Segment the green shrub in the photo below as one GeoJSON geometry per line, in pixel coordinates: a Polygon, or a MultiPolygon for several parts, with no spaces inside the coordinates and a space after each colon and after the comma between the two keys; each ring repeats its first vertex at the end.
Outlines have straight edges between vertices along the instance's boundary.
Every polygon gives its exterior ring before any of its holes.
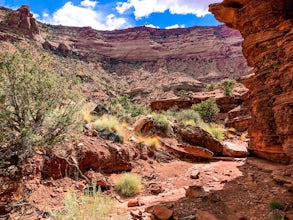
{"type": "Polygon", "coordinates": [[[201,122],[201,118],[198,112],[195,111],[191,109],[187,109],[175,113],[174,115],[175,119],[180,123],[178,124],[183,124],[183,125],[187,123],[188,122],[192,124],[199,124],[201,122]]]}
{"type": "Polygon", "coordinates": [[[216,114],[220,112],[220,110],[217,105],[216,103],[216,99],[214,98],[210,98],[197,104],[191,105],[193,106],[191,108],[195,111],[199,112],[199,113],[204,120],[209,121],[213,121],[216,114]]]}
{"type": "Polygon", "coordinates": [[[167,116],[165,114],[159,113],[152,113],[152,114],[154,121],[155,126],[160,129],[166,132],[167,131],[171,129],[171,125],[169,121],[167,116]]]}
{"type": "Polygon", "coordinates": [[[142,181],[141,177],[135,174],[127,173],[125,173],[121,175],[114,181],[115,188],[120,194],[127,197],[136,195],[137,194],[142,191],[142,181]]]}
{"type": "Polygon", "coordinates": [[[115,116],[105,115],[96,120],[94,123],[94,128],[99,132],[99,136],[102,138],[112,140],[115,142],[119,143],[123,143],[125,135],[124,127],[122,123],[120,123],[118,119],[115,116]]]}
{"type": "Polygon", "coordinates": [[[96,130],[100,130],[104,129],[108,131],[117,131],[121,127],[120,124],[119,120],[115,117],[113,116],[105,115],[97,119],[94,123],[94,127],[96,130]]]}
{"type": "Polygon", "coordinates": [[[215,138],[219,140],[223,140],[224,138],[224,134],[225,130],[223,126],[218,124],[212,123],[206,124],[208,123],[201,123],[199,126],[208,132],[215,138]]]}
{"type": "Polygon", "coordinates": [[[225,96],[229,96],[229,98],[232,94],[232,92],[231,87],[224,87],[224,94],[225,96]]]}
{"type": "Polygon", "coordinates": [[[135,117],[141,115],[145,115],[149,113],[149,109],[145,106],[132,103],[129,96],[127,95],[123,95],[112,99],[110,103],[110,108],[109,108],[112,115],[115,115],[119,117],[124,117],[128,115],[132,116],[130,117],[135,117]]]}
{"type": "Polygon", "coordinates": [[[107,218],[113,210],[114,202],[113,198],[107,197],[103,197],[101,194],[100,189],[97,193],[94,189],[93,192],[78,197],[76,193],[72,192],[67,192],[65,196],[64,203],[64,209],[62,210],[52,212],[51,215],[53,219],[60,220],[75,220],[98,219],[107,219],[107,218]]]}
{"type": "Polygon", "coordinates": [[[208,91],[212,91],[216,89],[218,85],[218,84],[214,82],[210,82],[212,83],[207,84],[206,88],[208,91]]]}
{"type": "Polygon", "coordinates": [[[31,152],[35,146],[51,146],[64,139],[64,137],[76,129],[75,125],[78,125],[80,119],[78,115],[81,98],[79,94],[70,90],[68,84],[65,79],[61,77],[61,73],[57,73],[50,67],[48,58],[41,56],[34,56],[26,49],[21,49],[20,51],[13,54],[6,53],[0,57],[0,138],[2,135],[0,146],[9,146],[12,152],[17,152],[19,156],[23,153],[31,152]]]}
{"type": "Polygon", "coordinates": [[[275,209],[279,210],[283,210],[285,207],[283,206],[285,205],[280,202],[273,200],[269,203],[269,206],[270,210],[277,210],[275,209]]]}
{"type": "Polygon", "coordinates": [[[224,95],[227,96],[231,96],[232,94],[232,90],[234,86],[235,88],[236,83],[237,84],[235,80],[231,79],[225,79],[223,80],[222,80],[220,84],[224,87],[224,95]]]}

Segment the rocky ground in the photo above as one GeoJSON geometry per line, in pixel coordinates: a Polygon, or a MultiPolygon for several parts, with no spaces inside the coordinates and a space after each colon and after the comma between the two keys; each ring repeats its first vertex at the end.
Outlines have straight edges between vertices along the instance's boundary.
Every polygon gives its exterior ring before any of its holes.
{"type": "MultiPolygon", "coordinates": [[[[210,220],[217,219],[221,220],[250,219],[293,219],[293,199],[292,184],[293,170],[292,166],[281,165],[255,158],[233,158],[216,158],[208,162],[194,162],[186,160],[173,159],[167,162],[163,162],[154,158],[140,159],[132,162],[133,166],[132,173],[136,173],[143,177],[144,191],[134,197],[124,198],[118,195],[111,186],[115,177],[118,173],[99,175],[100,181],[106,181],[110,188],[102,193],[106,196],[114,196],[117,201],[113,216],[117,213],[126,213],[122,219],[203,219],[210,220]],[[269,209],[269,203],[274,200],[281,202],[285,206],[284,210],[279,212],[280,218],[269,217],[276,214],[269,209]]],[[[18,219],[21,211],[23,213],[22,219],[46,219],[50,211],[62,207],[65,193],[70,190],[76,190],[81,192],[85,185],[83,180],[77,181],[67,177],[56,180],[51,179],[41,180],[35,177],[31,180],[26,181],[27,187],[31,189],[32,193],[27,201],[31,204],[20,204],[21,209],[14,213],[10,214],[10,219],[18,219]]]]}

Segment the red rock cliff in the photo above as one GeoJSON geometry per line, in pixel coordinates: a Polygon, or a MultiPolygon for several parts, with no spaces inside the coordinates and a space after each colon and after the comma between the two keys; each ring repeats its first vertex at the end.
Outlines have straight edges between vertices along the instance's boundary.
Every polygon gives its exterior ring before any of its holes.
{"type": "Polygon", "coordinates": [[[221,3],[210,5],[210,10],[218,20],[227,24],[228,26],[239,30],[244,38],[243,47],[243,53],[247,60],[249,65],[254,67],[255,75],[245,82],[250,91],[251,103],[252,125],[249,130],[249,134],[251,138],[249,145],[250,149],[257,155],[279,162],[288,163],[293,160],[293,13],[292,0],[225,0],[221,3]]]}

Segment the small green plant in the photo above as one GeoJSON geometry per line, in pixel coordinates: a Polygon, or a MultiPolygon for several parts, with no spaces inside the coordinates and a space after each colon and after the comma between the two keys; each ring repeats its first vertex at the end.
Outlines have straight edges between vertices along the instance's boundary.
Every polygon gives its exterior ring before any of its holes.
{"type": "Polygon", "coordinates": [[[231,79],[225,79],[223,80],[222,80],[220,84],[224,87],[224,95],[227,96],[231,96],[232,94],[232,90],[234,86],[235,88],[236,83],[237,84],[235,80],[231,79]]]}
{"type": "Polygon", "coordinates": [[[99,130],[104,129],[108,131],[115,131],[119,130],[120,124],[119,120],[116,117],[108,115],[106,115],[97,119],[94,123],[94,125],[95,129],[99,130]]]}
{"type": "Polygon", "coordinates": [[[130,117],[135,117],[141,115],[145,115],[149,113],[149,109],[145,106],[132,103],[129,96],[127,95],[122,95],[121,96],[117,96],[117,97],[112,99],[110,103],[110,108],[109,108],[112,115],[116,115],[118,117],[124,117],[128,115],[132,116],[130,117]]]}
{"type": "Polygon", "coordinates": [[[175,119],[182,125],[190,124],[190,125],[194,124],[195,125],[201,123],[202,120],[201,117],[198,112],[195,111],[191,109],[185,109],[187,110],[182,110],[178,112],[175,112],[174,115],[175,119]]]}
{"type": "Polygon", "coordinates": [[[113,209],[114,204],[115,204],[113,199],[109,197],[102,197],[100,189],[97,193],[95,189],[90,193],[86,193],[83,195],[79,196],[74,192],[67,192],[64,199],[64,210],[55,211],[51,213],[52,218],[56,220],[75,220],[98,219],[107,219],[111,213],[113,209]]]}
{"type": "Polygon", "coordinates": [[[215,123],[201,123],[199,126],[203,129],[210,133],[213,137],[219,140],[223,140],[224,138],[224,134],[225,130],[223,126],[215,123]]]}
{"type": "Polygon", "coordinates": [[[217,105],[216,100],[215,98],[210,98],[197,104],[192,105],[191,109],[192,108],[195,111],[199,112],[199,113],[203,119],[209,122],[213,121],[216,114],[217,114],[221,111],[220,110],[217,105]]]}
{"type": "Polygon", "coordinates": [[[118,142],[123,143],[124,140],[126,135],[124,128],[125,128],[125,124],[124,123],[120,123],[118,119],[114,116],[108,115],[104,115],[96,120],[94,123],[94,128],[99,132],[100,136],[101,137],[107,139],[115,141],[113,142],[118,142]]]}
{"type": "Polygon", "coordinates": [[[153,119],[154,119],[154,123],[157,128],[161,129],[166,132],[167,131],[171,129],[171,125],[169,121],[167,116],[165,114],[159,113],[152,113],[153,119]]]}
{"type": "Polygon", "coordinates": [[[283,206],[285,205],[280,202],[273,200],[269,203],[269,206],[270,210],[277,210],[275,209],[279,210],[283,210],[285,207],[283,206]]]}
{"type": "Polygon", "coordinates": [[[224,95],[226,96],[230,96],[228,97],[232,96],[232,92],[231,87],[227,87],[229,86],[225,87],[224,88],[224,95]]]}
{"type": "Polygon", "coordinates": [[[123,173],[125,174],[121,174],[114,182],[115,188],[121,195],[128,197],[133,196],[139,193],[142,189],[142,181],[141,177],[135,174],[127,173],[123,173]]]}
{"type": "Polygon", "coordinates": [[[207,84],[206,88],[208,91],[212,91],[216,89],[218,85],[218,84],[214,82],[210,82],[212,83],[207,84]]]}

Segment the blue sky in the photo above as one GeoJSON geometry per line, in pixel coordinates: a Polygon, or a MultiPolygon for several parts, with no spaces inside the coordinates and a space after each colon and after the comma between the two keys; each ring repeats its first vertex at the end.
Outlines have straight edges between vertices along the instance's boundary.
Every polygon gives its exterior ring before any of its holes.
{"type": "Polygon", "coordinates": [[[215,20],[214,16],[208,13],[208,4],[218,2],[222,0],[101,0],[97,1],[93,0],[0,0],[0,5],[15,9],[22,5],[29,5],[36,19],[43,22],[57,25],[59,24],[71,26],[90,26],[99,30],[109,30],[120,29],[137,26],[147,26],[157,28],[172,28],[198,26],[212,26],[221,24],[215,20]]]}

